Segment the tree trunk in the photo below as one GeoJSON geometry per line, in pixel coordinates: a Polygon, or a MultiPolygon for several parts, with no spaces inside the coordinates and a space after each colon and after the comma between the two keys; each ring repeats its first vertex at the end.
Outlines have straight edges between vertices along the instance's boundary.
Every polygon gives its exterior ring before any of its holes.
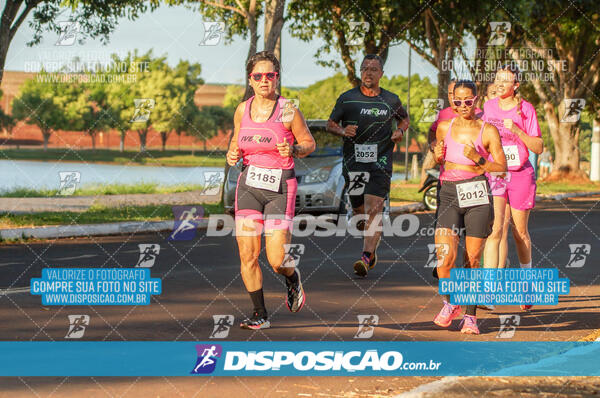
{"type": "MultiPolygon", "coordinates": [[[[258,39],[257,26],[257,20],[256,15],[257,11],[256,6],[256,0],[251,0],[248,10],[247,16],[248,22],[248,27],[250,34],[250,44],[246,60],[246,63],[257,51],[257,43],[258,39]]],[[[244,75],[245,83],[246,87],[244,96],[242,101],[246,101],[248,99],[254,94],[253,90],[249,84],[249,80],[244,68],[244,75]]]]}
{"type": "Polygon", "coordinates": [[[137,131],[139,136],[140,142],[140,152],[145,152],[146,150],[146,141],[147,137],[148,129],[142,129],[144,130],[139,130],[137,131]]]}
{"type": "Polygon", "coordinates": [[[48,147],[49,139],[52,133],[52,131],[50,130],[42,130],[43,138],[43,147],[44,151],[47,151],[48,147]]]}
{"type": "Polygon", "coordinates": [[[4,8],[0,17],[0,84],[2,81],[7,53],[11,42],[18,29],[31,10],[36,7],[40,0],[26,2],[25,7],[19,16],[17,17],[19,10],[23,4],[23,0],[8,0],[5,4],[4,8]]]}
{"type": "Polygon", "coordinates": [[[450,79],[450,72],[440,68],[437,75],[438,81],[438,99],[442,99],[444,104],[444,108],[450,106],[448,99],[448,86],[450,79]]]}
{"type": "MultiPolygon", "coordinates": [[[[281,33],[284,23],[284,16],[285,0],[268,0],[265,6],[264,33],[264,50],[273,52],[276,58],[281,61],[281,33]]],[[[281,90],[281,76],[280,76],[277,89],[280,93],[281,90]]]]}
{"type": "Polygon", "coordinates": [[[553,170],[553,175],[560,175],[566,178],[568,175],[572,174],[578,177],[584,177],[586,174],[581,172],[579,166],[580,158],[580,154],[578,142],[579,134],[578,123],[570,123],[560,122],[561,117],[565,114],[564,102],[563,100],[558,108],[558,114],[554,105],[548,101],[544,103],[545,116],[554,143],[555,151],[553,170]]]}
{"type": "Polygon", "coordinates": [[[164,152],[166,149],[166,142],[168,138],[168,133],[166,132],[162,132],[160,133],[162,144],[162,151],[164,152]]]}
{"type": "Polygon", "coordinates": [[[347,72],[346,75],[349,82],[355,87],[359,86],[361,82],[356,73],[355,63],[352,59],[345,35],[347,33],[342,29],[340,28],[344,10],[334,1],[333,8],[332,19],[333,25],[341,51],[341,57],[347,72]]]}
{"type": "Polygon", "coordinates": [[[126,131],[120,131],[120,152],[124,152],[124,143],[126,135],[126,131]]]}
{"type": "Polygon", "coordinates": [[[207,141],[205,140],[203,140],[203,148],[205,154],[207,151],[207,141]]]}
{"type": "Polygon", "coordinates": [[[593,181],[600,181],[600,109],[594,113],[593,124],[593,129],[591,143],[591,151],[590,178],[593,181]]]}
{"type": "Polygon", "coordinates": [[[92,149],[95,150],[96,148],[95,139],[96,133],[92,133],[90,132],[91,139],[92,143],[92,149]]]}

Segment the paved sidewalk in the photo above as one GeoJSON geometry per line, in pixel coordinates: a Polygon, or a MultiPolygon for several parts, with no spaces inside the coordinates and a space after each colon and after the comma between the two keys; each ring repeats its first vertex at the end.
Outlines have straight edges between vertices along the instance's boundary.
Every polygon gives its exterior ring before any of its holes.
{"type": "Polygon", "coordinates": [[[0,212],[7,212],[18,214],[37,212],[55,212],[64,211],[81,212],[85,211],[95,204],[108,207],[131,206],[162,205],[177,205],[203,203],[212,203],[220,201],[220,195],[204,195],[199,191],[184,192],[163,194],[131,194],[84,196],[40,197],[12,198],[0,198],[0,212]]]}

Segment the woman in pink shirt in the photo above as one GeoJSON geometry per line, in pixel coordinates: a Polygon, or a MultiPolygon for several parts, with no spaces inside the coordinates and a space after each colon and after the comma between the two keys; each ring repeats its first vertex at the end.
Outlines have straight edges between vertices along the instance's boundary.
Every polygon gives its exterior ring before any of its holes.
{"type": "MultiPolygon", "coordinates": [[[[531,268],[531,241],[528,229],[528,220],[531,209],[535,206],[536,184],[535,172],[529,160],[529,150],[537,154],[542,153],[543,143],[535,109],[532,104],[518,97],[520,70],[513,64],[506,64],[496,74],[494,84],[497,96],[484,104],[484,120],[497,127],[500,134],[509,172],[488,176],[494,199],[494,208],[495,216],[492,234],[488,237],[484,252],[485,267],[492,268],[503,267],[506,259],[507,244],[501,245],[502,240],[506,238],[508,227],[508,218],[512,218],[513,232],[521,268],[531,268]]],[[[531,309],[530,305],[522,305],[521,309],[531,309]]]]}
{"type": "Polygon", "coordinates": [[[265,233],[265,246],[268,262],[276,273],[284,275],[287,287],[286,305],[291,312],[298,312],[306,301],[299,272],[285,255],[284,245],[290,243],[294,212],[297,183],[294,171],[294,157],[303,158],[315,150],[315,143],[301,112],[293,107],[290,102],[278,95],[276,90],[280,67],[279,60],[271,53],[264,51],[256,54],[249,59],[246,67],[249,81],[256,95],[238,105],[234,115],[234,133],[227,155],[227,161],[230,166],[235,165],[239,159],[243,159],[242,172],[238,178],[235,201],[236,237],[238,244],[241,263],[241,275],[254,306],[253,315],[240,324],[240,328],[257,330],[270,327],[262,287],[262,274],[258,260],[261,249],[261,233],[264,225],[265,233]]]}

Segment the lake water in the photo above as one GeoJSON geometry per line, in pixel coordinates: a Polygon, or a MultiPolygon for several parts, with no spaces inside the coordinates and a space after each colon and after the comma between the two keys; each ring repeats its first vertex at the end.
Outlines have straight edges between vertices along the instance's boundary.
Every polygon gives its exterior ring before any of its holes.
{"type": "MultiPolygon", "coordinates": [[[[93,163],[22,161],[0,160],[0,191],[9,191],[19,187],[38,190],[43,189],[60,189],[60,172],[79,172],[80,177],[79,186],[88,185],[121,184],[130,185],[142,183],[155,183],[163,186],[185,184],[204,184],[205,172],[212,172],[223,171],[223,167],[167,167],[101,164],[93,163]]],[[[393,173],[392,180],[404,180],[404,174],[393,173]]]]}
{"type": "Polygon", "coordinates": [[[18,187],[33,189],[60,189],[60,172],[79,172],[80,176],[79,185],[120,184],[131,185],[141,183],[156,183],[160,185],[197,184],[202,185],[204,181],[204,172],[224,171],[222,167],[163,167],[147,166],[65,162],[14,161],[6,160],[0,160],[0,191],[12,190],[18,187]]]}

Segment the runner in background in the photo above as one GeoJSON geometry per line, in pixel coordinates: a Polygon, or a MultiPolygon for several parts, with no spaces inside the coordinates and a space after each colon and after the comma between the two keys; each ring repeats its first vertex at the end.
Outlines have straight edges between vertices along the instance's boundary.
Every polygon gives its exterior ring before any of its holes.
{"type": "MultiPolygon", "coordinates": [[[[507,255],[507,236],[509,221],[512,220],[512,229],[521,268],[532,268],[531,240],[528,229],[529,213],[535,205],[536,179],[534,170],[529,160],[529,150],[539,155],[544,147],[535,107],[517,95],[521,73],[515,64],[507,64],[497,71],[494,83],[498,97],[486,102],[484,106],[484,120],[496,126],[500,133],[509,173],[493,174],[488,175],[494,198],[494,210],[496,214],[492,233],[487,240],[484,255],[486,268],[505,267],[507,255]]],[[[521,305],[522,309],[527,310],[532,307],[528,305],[521,305]]]]}
{"type": "Polygon", "coordinates": [[[547,178],[551,171],[552,159],[553,161],[552,155],[548,148],[544,148],[544,150],[540,156],[539,159],[539,174],[540,180],[547,178]]]}
{"type": "MultiPolygon", "coordinates": [[[[441,184],[438,216],[436,221],[435,244],[445,248],[437,251],[438,261],[436,273],[439,278],[449,278],[456,259],[460,236],[458,232],[463,226],[465,230],[466,268],[478,268],[485,240],[491,231],[494,215],[486,172],[501,172],[506,170],[506,161],[503,155],[500,138],[497,130],[494,126],[484,122],[475,115],[475,106],[477,99],[477,87],[472,81],[459,80],[454,87],[453,105],[459,117],[439,123],[436,134],[435,159],[444,167],[440,178],[441,184]]],[[[445,295],[443,308],[435,318],[434,323],[442,327],[448,327],[454,318],[458,317],[461,311],[460,306],[450,304],[450,298],[445,295]]],[[[479,334],[476,316],[476,305],[467,305],[460,332],[470,334],[479,334]]]]}
{"type": "Polygon", "coordinates": [[[251,56],[246,65],[248,78],[255,95],[238,106],[234,115],[234,134],[227,155],[227,163],[233,167],[239,159],[243,159],[242,171],[238,179],[235,198],[236,237],[239,249],[242,278],[254,306],[253,316],[241,322],[240,327],[246,329],[262,329],[270,327],[262,287],[263,278],[258,260],[261,249],[261,237],[263,226],[265,231],[265,248],[268,261],[275,272],[284,276],[287,288],[286,305],[290,311],[297,312],[304,306],[305,298],[299,271],[294,267],[284,266],[285,256],[284,244],[290,244],[297,186],[294,169],[294,157],[303,158],[315,150],[315,142],[300,111],[295,109],[292,114],[285,114],[289,102],[277,94],[276,89],[280,71],[279,61],[272,53],[264,51],[251,56]]]}
{"type": "Polygon", "coordinates": [[[354,263],[354,273],[363,277],[375,266],[377,260],[376,251],[381,238],[382,212],[385,198],[389,195],[392,175],[394,145],[402,140],[404,132],[409,126],[408,115],[397,95],[380,87],[379,82],[383,74],[383,62],[378,55],[367,54],[361,64],[361,85],[340,95],[327,123],[327,131],[343,137],[343,172],[350,201],[355,215],[365,215],[367,220],[363,227],[356,225],[365,231],[362,254],[359,260],[354,263]],[[393,128],[397,122],[397,130],[393,128]]]}

